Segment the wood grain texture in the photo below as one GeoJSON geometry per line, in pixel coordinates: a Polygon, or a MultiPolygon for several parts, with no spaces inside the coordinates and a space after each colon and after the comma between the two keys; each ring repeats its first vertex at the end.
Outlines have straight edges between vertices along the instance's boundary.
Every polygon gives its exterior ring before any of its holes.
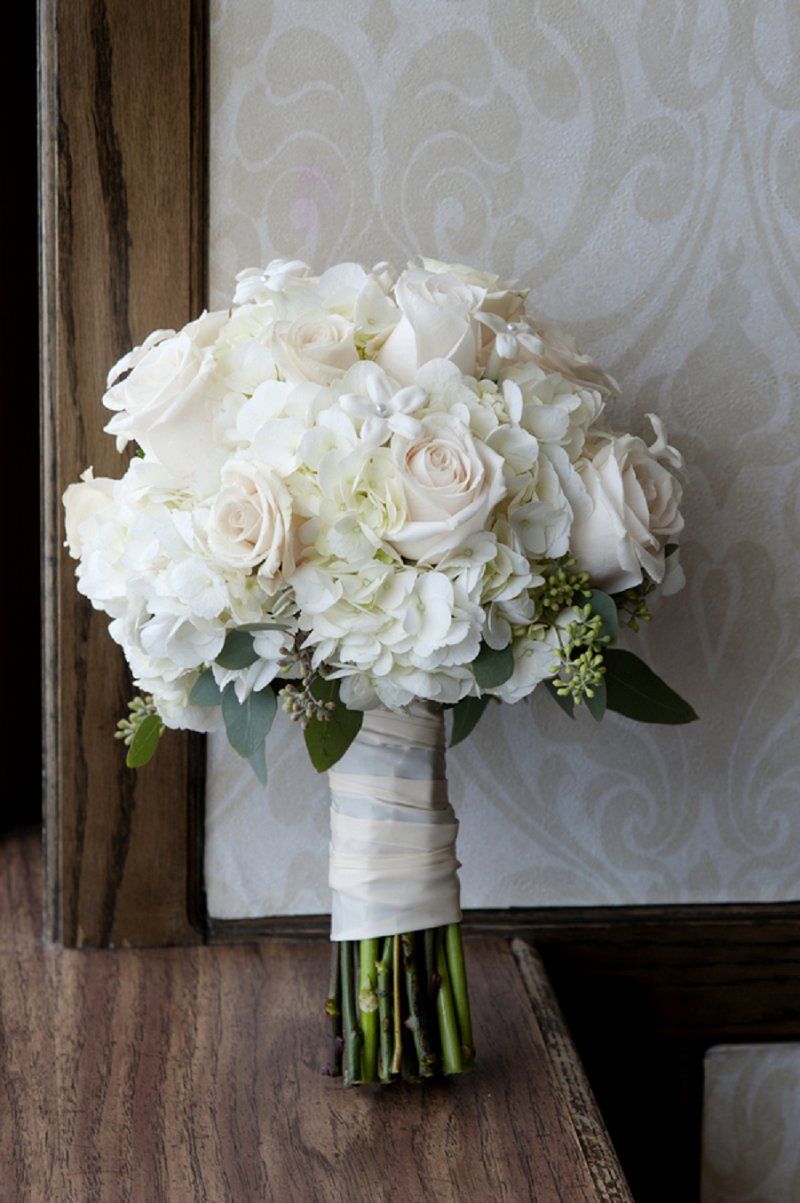
{"type": "MultiPolygon", "coordinates": [[[[644,1203],[690,1203],[698,1198],[704,1053],[718,1042],[800,1040],[800,903],[585,908],[547,908],[465,912],[465,930],[485,937],[516,935],[534,943],[543,960],[637,1201],[644,1203]]],[[[326,930],[326,916],[306,916],[258,921],[211,921],[211,940],[252,939],[256,930],[268,938],[308,937],[326,930]]]]}
{"type": "Polygon", "coordinates": [[[582,1066],[576,1055],[561,1012],[539,956],[534,947],[518,937],[512,941],[511,948],[538,1021],[553,1070],[568,1102],[572,1122],[596,1188],[602,1198],[614,1199],[620,1203],[632,1203],[632,1198],[611,1145],[606,1129],[582,1066]]]}
{"type": "Polygon", "coordinates": [[[480,1059],[475,1075],[430,1087],[401,1086],[347,1091],[318,1071],[325,1041],[321,999],[327,979],[327,945],[312,941],[156,950],[82,951],[41,948],[38,941],[39,850],[32,835],[0,843],[0,1035],[0,1156],[4,1203],[117,1203],[211,1201],[215,1203],[348,1203],[369,1199],[384,1203],[454,1203],[465,1199],[578,1203],[629,1198],[577,1066],[540,965],[530,960],[525,985],[506,941],[476,940],[467,945],[480,1059]],[[597,1172],[605,1155],[609,1172],[597,1172]]]}
{"type": "Polygon", "coordinates": [[[196,739],[169,733],[154,764],[136,775],[125,768],[123,751],[111,736],[132,692],[128,671],[101,618],[75,590],[74,567],[64,550],[60,499],[65,487],[91,464],[97,473],[118,476],[123,466],[104,425],[100,400],[108,367],[152,329],[184,323],[202,308],[205,292],[205,5],[199,0],[180,4],[151,0],[40,0],[40,70],[41,250],[43,404],[42,408],[45,743],[48,937],[68,945],[187,944],[201,939],[190,910],[198,896],[197,855],[189,851],[201,813],[202,760],[196,739]]]}

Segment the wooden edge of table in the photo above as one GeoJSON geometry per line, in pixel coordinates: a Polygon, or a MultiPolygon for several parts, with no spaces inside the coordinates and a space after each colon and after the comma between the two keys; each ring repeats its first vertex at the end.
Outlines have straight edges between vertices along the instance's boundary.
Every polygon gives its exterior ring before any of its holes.
{"type": "Polygon", "coordinates": [[[633,1203],[633,1199],[611,1140],[572,1040],[540,956],[533,946],[521,938],[513,938],[510,945],[545,1044],[553,1074],[567,1101],[576,1138],[596,1189],[598,1199],[612,1203],[633,1203]]]}

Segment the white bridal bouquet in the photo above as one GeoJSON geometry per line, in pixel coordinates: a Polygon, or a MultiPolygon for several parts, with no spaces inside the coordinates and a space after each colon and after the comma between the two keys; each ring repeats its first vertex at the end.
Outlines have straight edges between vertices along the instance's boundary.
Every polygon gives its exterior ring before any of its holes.
{"type": "Polygon", "coordinates": [[[133,454],[121,479],[95,478],[90,468],[65,494],[66,534],[81,592],[108,615],[141,695],[118,726],[132,767],[148,761],[166,727],[225,731],[233,748],[267,781],[265,743],[279,702],[300,723],[313,765],[330,774],[333,971],[330,986],[331,1072],[352,1083],[465,1071],[474,1057],[461,939],[455,819],[446,791],[443,714],[452,711],[451,745],[467,736],[492,700],[516,704],[542,685],[570,717],[581,703],[599,721],[607,708],[643,722],[683,723],[697,716],[631,652],[614,646],[621,628],[649,619],[650,594],[680,587],[681,458],[652,414],[653,441],[612,430],[616,385],[562,333],[525,313],[526,293],[488,273],[424,258],[401,270],[342,263],[316,276],[304,262],[280,260],[240,273],[231,308],[203,314],[179,331],[157,330],[112,368],[103,402],[113,414],[104,429],[133,454]]]}

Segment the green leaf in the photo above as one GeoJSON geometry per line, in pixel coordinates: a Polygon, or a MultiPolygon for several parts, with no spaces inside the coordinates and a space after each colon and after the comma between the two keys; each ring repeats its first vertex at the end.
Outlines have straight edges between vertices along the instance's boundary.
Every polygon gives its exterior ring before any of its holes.
{"type": "Polygon", "coordinates": [[[216,663],[226,669],[236,670],[248,667],[258,659],[258,654],[254,651],[252,634],[242,630],[233,630],[228,633],[222,650],[216,659],[216,663]]]}
{"type": "Polygon", "coordinates": [[[450,746],[452,747],[463,741],[473,730],[479,721],[491,699],[491,695],[484,695],[480,697],[465,697],[453,706],[453,721],[451,733],[450,746]]]}
{"type": "Polygon", "coordinates": [[[669,557],[679,550],[679,545],[674,543],[667,543],[664,548],[665,559],[669,557]]]}
{"type": "Polygon", "coordinates": [[[660,679],[647,665],[631,652],[620,649],[608,649],[604,654],[606,669],[605,677],[608,708],[636,721],[669,724],[683,724],[695,721],[698,717],[693,708],[660,679]]]}
{"type": "Polygon", "coordinates": [[[613,599],[607,594],[598,590],[591,590],[590,605],[593,613],[601,617],[601,636],[608,636],[611,643],[615,642],[619,635],[619,623],[617,607],[613,599]]]}
{"type": "Polygon", "coordinates": [[[265,755],[265,743],[262,742],[248,759],[255,775],[261,784],[266,786],[268,781],[268,776],[265,755]]]}
{"type": "Polygon", "coordinates": [[[339,680],[326,680],[316,676],[311,688],[313,696],[321,701],[336,703],[328,720],[311,719],[304,732],[305,742],[313,765],[318,772],[328,771],[343,756],[360,730],[363,720],[363,711],[349,710],[339,699],[339,680]]]}
{"type": "Polygon", "coordinates": [[[483,641],[478,655],[474,661],[472,666],[475,679],[480,688],[487,689],[500,686],[510,678],[514,669],[514,659],[511,645],[499,650],[493,649],[483,641]]]}
{"type": "Polygon", "coordinates": [[[604,678],[595,691],[594,697],[590,697],[586,696],[585,701],[586,706],[589,712],[597,723],[601,721],[605,713],[607,706],[607,688],[604,678]]]}
{"type": "Polygon", "coordinates": [[[126,761],[128,767],[137,768],[146,764],[155,754],[163,729],[162,719],[156,714],[150,714],[143,719],[135,734],[128,751],[126,761]]]}
{"type": "Polygon", "coordinates": [[[276,697],[271,685],[257,692],[252,691],[242,704],[236,696],[234,684],[230,683],[225,688],[222,694],[222,714],[229,742],[236,752],[245,759],[250,759],[264,741],[271,728],[277,708],[276,697]]]}
{"type": "Polygon", "coordinates": [[[270,622],[255,622],[241,625],[237,630],[247,632],[257,632],[265,630],[287,630],[285,624],[270,622]]]}
{"type": "Polygon", "coordinates": [[[211,669],[206,669],[197,679],[189,695],[189,704],[201,706],[214,706],[221,703],[221,692],[211,669]]]}
{"type": "Polygon", "coordinates": [[[559,706],[565,714],[573,720],[575,717],[575,706],[572,697],[558,694],[554,680],[546,680],[544,683],[549,694],[559,706]]]}

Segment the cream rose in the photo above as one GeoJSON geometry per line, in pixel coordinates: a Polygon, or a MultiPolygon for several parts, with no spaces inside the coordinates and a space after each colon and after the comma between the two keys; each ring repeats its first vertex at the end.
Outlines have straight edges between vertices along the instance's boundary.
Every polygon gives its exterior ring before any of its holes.
{"type": "MultiPolygon", "coordinates": [[[[490,314],[503,323],[514,322],[523,315],[527,290],[516,289],[493,273],[480,271],[458,263],[446,263],[433,259],[423,257],[421,263],[426,270],[438,273],[448,273],[463,283],[484,291],[484,297],[479,308],[480,314],[490,314]]],[[[479,320],[477,358],[479,370],[485,368],[496,338],[497,323],[479,320]]]]}
{"type": "Polygon", "coordinates": [[[573,524],[570,540],[570,548],[581,569],[588,572],[592,583],[612,593],[640,584],[645,571],[655,582],[661,582],[665,574],[664,545],[679,534],[684,524],[679,508],[682,496],[681,484],[671,470],[682,467],[682,458],[676,450],[668,445],[659,418],[648,414],[656,435],[656,441],[649,447],[639,438],[630,435],[599,437],[592,456],[576,465],[592,504],[573,524]]]}
{"type": "Polygon", "coordinates": [[[323,386],[329,385],[344,374],[358,359],[353,324],[340,315],[319,310],[305,313],[291,321],[276,322],[274,329],[274,353],[282,373],[289,382],[297,384],[307,381],[323,386]]]}
{"type": "Polygon", "coordinates": [[[519,360],[536,363],[546,373],[557,373],[577,385],[598,391],[605,398],[619,395],[619,388],[615,379],[601,370],[590,357],[579,352],[573,337],[555,325],[532,323],[528,318],[524,324],[520,323],[513,327],[515,338],[515,353],[519,360]]]}
{"type": "Polygon", "coordinates": [[[447,272],[427,271],[422,268],[411,268],[400,275],[395,286],[395,299],[401,313],[400,319],[375,357],[375,361],[404,386],[413,383],[418,369],[432,359],[449,359],[466,375],[475,375],[481,333],[476,315],[485,297],[485,289],[461,281],[447,272]]]}
{"type": "Polygon", "coordinates": [[[280,478],[270,470],[243,459],[229,462],[222,471],[221,487],[214,501],[209,518],[206,535],[209,548],[219,564],[229,568],[243,570],[258,569],[259,581],[270,591],[295,570],[291,496],[280,478]]]}
{"type": "Polygon", "coordinates": [[[95,478],[91,467],[82,474],[80,482],[68,486],[63,495],[63,502],[65,510],[65,526],[66,542],[71,556],[76,559],[82,555],[80,531],[84,523],[112,505],[113,491],[117,481],[107,478],[95,478]]]}
{"type": "Polygon", "coordinates": [[[466,536],[486,528],[493,509],[506,494],[502,457],[472,436],[468,428],[450,415],[436,413],[421,422],[421,434],[411,439],[398,435],[393,436],[391,448],[405,491],[408,520],[390,542],[407,559],[434,563],[457,547],[466,536]]]}
{"type": "Polygon", "coordinates": [[[132,438],[145,451],[176,474],[189,473],[206,457],[211,438],[214,405],[220,400],[224,389],[214,377],[215,364],[210,349],[228,315],[227,310],[205,314],[178,333],[162,332],[118,364],[109,375],[109,387],[102,401],[107,408],[118,411],[104,429],[116,436],[120,450],[132,438]]]}

